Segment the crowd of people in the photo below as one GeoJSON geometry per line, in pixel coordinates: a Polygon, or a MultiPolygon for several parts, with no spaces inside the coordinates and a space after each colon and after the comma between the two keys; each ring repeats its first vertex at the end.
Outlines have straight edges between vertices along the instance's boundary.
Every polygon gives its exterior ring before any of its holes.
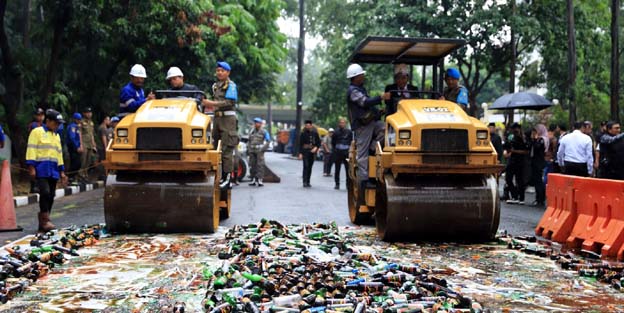
{"type": "Polygon", "coordinates": [[[575,122],[571,132],[564,124],[547,126],[538,124],[529,129],[523,129],[520,124],[514,123],[504,137],[499,136],[499,130],[493,122],[489,124],[491,141],[499,156],[501,163],[506,163],[505,174],[505,185],[502,199],[511,204],[525,204],[525,192],[528,185],[535,187],[535,200],[531,205],[544,207],[546,199],[545,188],[549,173],[562,173],[568,175],[609,179],[624,180],[624,135],[620,133],[620,123],[613,121],[603,121],[595,133],[591,121],[575,122]]]}

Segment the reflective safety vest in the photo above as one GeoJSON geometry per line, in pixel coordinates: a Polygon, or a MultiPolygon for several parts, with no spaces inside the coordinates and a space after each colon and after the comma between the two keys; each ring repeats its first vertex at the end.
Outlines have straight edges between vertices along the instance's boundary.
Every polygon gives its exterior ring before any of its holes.
{"type": "Polygon", "coordinates": [[[60,179],[60,171],[64,171],[64,167],[60,137],[57,133],[50,131],[45,125],[32,130],[29,136],[26,155],[26,164],[30,166],[34,166],[36,170],[36,178],[49,178],[60,179]]]}

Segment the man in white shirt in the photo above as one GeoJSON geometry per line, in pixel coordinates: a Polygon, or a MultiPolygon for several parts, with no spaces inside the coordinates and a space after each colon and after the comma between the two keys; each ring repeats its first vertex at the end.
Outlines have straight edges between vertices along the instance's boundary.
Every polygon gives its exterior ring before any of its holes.
{"type": "Polygon", "coordinates": [[[559,148],[557,154],[557,160],[559,164],[563,169],[563,174],[586,177],[592,174],[593,170],[593,160],[592,139],[581,131],[583,124],[581,121],[574,124],[574,131],[559,140],[559,148]]]}

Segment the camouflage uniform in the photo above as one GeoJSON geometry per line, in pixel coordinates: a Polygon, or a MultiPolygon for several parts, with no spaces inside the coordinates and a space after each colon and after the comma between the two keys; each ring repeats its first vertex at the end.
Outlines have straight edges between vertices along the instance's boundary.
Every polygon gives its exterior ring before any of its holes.
{"type": "Polygon", "coordinates": [[[264,177],[264,153],[268,147],[268,142],[266,138],[268,137],[268,133],[262,128],[258,129],[254,128],[249,135],[249,139],[248,150],[249,158],[250,174],[251,178],[261,181],[264,177]]]}
{"type": "Polygon", "coordinates": [[[468,92],[466,88],[464,86],[458,85],[456,88],[452,89],[448,87],[445,88],[443,92],[443,97],[444,95],[445,100],[449,101],[454,102],[461,105],[463,107],[462,108],[466,109],[468,105],[468,92]]]}
{"type": "Polygon", "coordinates": [[[222,170],[224,174],[222,177],[225,177],[225,173],[231,173],[233,169],[233,152],[239,141],[237,126],[237,118],[235,109],[237,98],[237,89],[235,83],[228,79],[227,81],[219,81],[212,85],[213,94],[213,98],[217,103],[215,106],[215,114],[213,130],[214,141],[215,145],[221,140],[222,158],[222,170]]]}
{"type": "Polygon", "coordinates": [[[96,157],[96,152],[92,149],[95,148],[94,144],[94,123],[91,119],[83,118],[80,122],[80,131],[82,138],[83,151],[81,157],[81,163],[80,178],[87,180],[88,178],[88,171],[89,167],[93,165],[96,157]]]}

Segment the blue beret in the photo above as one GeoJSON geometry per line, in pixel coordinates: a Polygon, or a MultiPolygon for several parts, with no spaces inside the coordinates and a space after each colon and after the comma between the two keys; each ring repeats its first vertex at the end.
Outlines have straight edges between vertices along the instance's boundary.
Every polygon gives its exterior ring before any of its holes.
{"type": "Polygon", "coordinates": [[[219,61],[218,63],[217,61],[217,67],[220,67],[228,71],[231,71],[231,67],[230,66],[227,62],[223,61],[219,61]]]}
{"type": "Polygon", "coordinates": [[[455,68],[448,68],[446,72],[446,76],[451,78],[458,79],[460,78],[460,72],[455,68]]]}
{"type": "Polygon", "coordinates": [[[82,119],[82,115],[80,113],[76,112],[77,113],[74,113],[72,117],[74,118],[72,119],[76,119],[80,120],[82,119]]]}
{"type": "Polygon", "coordinates": [[[111,122],[119,122],[120,120],[120,118],[116,116],[115,116],[111,118],[111,122]]]}
{"type": "Polygon", "coordinates": [[[257,117],[252,120],[256,123],[261,123],[264,121],[259,117],[257,117]]]}

